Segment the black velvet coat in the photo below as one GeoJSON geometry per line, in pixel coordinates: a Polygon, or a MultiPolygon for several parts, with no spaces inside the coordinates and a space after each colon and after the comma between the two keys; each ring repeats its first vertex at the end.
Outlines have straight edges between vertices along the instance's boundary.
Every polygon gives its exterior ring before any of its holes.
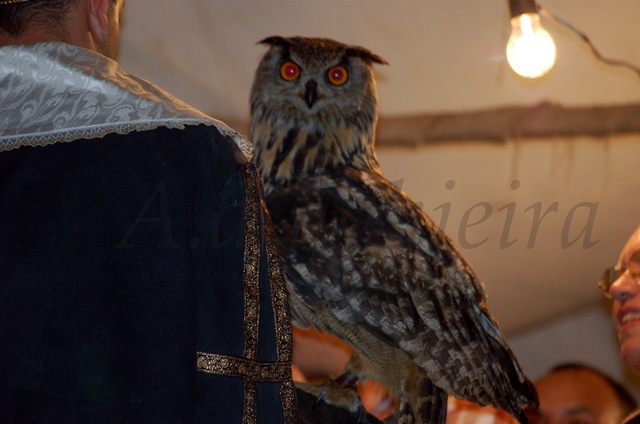
{"type": "Polygon", "coordinates": [[[0,423],[278,423],[294,421],[294,390],[290,380],[291,334],[284,283],[266,222],[255,173],[231,139],[223,136],[213,127],[199,125],[182,130],[165,128],[36,147],[25,146],[0,153],[0,423]]]}

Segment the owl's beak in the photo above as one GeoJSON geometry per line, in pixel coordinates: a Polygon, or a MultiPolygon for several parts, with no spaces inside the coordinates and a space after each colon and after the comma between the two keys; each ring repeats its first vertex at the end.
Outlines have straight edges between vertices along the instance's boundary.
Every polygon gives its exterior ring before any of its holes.
{"type": "Polygon", "coordinates": [[[305,88],[306,88],[304,97],[307,104],[309,108],[311,108],[317,99],[317,82],[314,80],[310,80],[306,83],[305,88]]]}

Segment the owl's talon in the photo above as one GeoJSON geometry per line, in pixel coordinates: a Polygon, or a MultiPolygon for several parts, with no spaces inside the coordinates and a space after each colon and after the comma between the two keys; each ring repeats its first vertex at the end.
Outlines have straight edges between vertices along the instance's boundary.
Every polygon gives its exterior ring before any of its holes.
{"type": "Polygon", "coordinates": [[[316,399],[313,405],[312,410],[312,411],[315,410],[318,405],[324,400],[327,390],[326,386],[323,386],[319,391],[317,395],[316,394],[316,399]]]}
{"type": "MultiPolygon", "coordinates": [[[[334,380],[329,380],[321,385],[306,383],[295,383],[298,387],[308,393],[312,394],[316,399],[311,409],[313,410],[322,403],[324,403],[348,410],[359,415],[366,412],[360,399],[354,383],[349,387],[343,387],[334,380]]],[[[350,377],[349,379],[342,379],[345,381],[352,381],[350,377]]]]}
{"type": "Polygon", "coordinates": [[[357,412],[358,416],[357,419],[356,424],[362,424],[368,422],[368,416],[367,412],[362,404],[360,403],[357,407],[357,412]],[[367,418],[367,420],[364,419],[367,418]]]}
{"type": "Polygon", "coordinates": [[[351,389],[356,390],[356,384],[358,380],[358,377],[352,373],[347,371],[334,380],[337,385],[342,388],[347,389],[351,389]]]}

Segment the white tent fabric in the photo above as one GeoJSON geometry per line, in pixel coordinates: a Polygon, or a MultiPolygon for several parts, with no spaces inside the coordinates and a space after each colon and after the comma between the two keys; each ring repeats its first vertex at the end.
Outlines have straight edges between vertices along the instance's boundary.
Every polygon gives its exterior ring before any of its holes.
{"type": "MultiPolygon", "coordinates": [[[[543,16],[542,23],[555,39],[558,47],[558,61],[551,73],[540,80],[526,80],[516,75],[507,67],[504,52],[510,32],[509,14],[506,0],[473,1],[407,0],[396,2],[381,0],[268,0],[131,0],[127,2],[120,60],[133,71],[142,73],[199,108],[223,118],[246,119],[248,115],[248,96],[253,73],[265,48],[255,43],[271,35],[327,37],[369,48],[389,61],[390,66],[378,66],[377,71],[381,114],[387,116],[426,112],[473,110],[513,104],[530,104],[545,100],[573,106],[633,102],[638,100],[638,76],[624,69],[608,67],[596,61],[585,44],[566,28],[543,16]]],[[[640,64],[640,52],[637,48],[637,18],[640,13],[640,4],[632,0],[616,0],[615,5],[601,0],[550,0],[542,3],[587,33],[602,52],[613,58],[621,58],[640,64]]]]}

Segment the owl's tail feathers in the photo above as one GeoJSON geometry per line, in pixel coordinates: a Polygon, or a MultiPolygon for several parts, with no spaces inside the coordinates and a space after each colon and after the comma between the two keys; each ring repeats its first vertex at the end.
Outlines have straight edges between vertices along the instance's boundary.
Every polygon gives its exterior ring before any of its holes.
{"type": "Polygon", "coordinates": [[[399,406],[397,414],[397,424],[445,423],[447,410],[447,393],[432,383],[432,382],[422,370],[416,369],[416,373],[410,373],[403,379],[399,397],[399,406]]]}
{"type": "Polygon", "coordinates": [[[524,374],[516,357],[500,333],[494,321],[485,316],[485,325],[490,325],[494,327],[496,337],[490,339],[491,351],[491,361],[489,365],[489,371],[490,379],[493,384],[493,392],[495,397],[491,403],[507,412],[523,424],[529,424],[525,412],[529,407],[538,408],[537,392],[534,385],[524,374]],[[506,384],[500,382],[505,380],[506,384]]]}
{"type": "Polygon", "coordinates": [[[538,408],[537,392],[533,384],[530,380],[525,378],[524,384],[527,388],[523,388],[518,391],[520,393],[526,393],[526,395],[521,395],[521,400],[519,401],[519,405],[510,411],[507,411],[513,416],[522,424],[530,424],[526,414],[526,411],[531,408],[538,408]]]}

